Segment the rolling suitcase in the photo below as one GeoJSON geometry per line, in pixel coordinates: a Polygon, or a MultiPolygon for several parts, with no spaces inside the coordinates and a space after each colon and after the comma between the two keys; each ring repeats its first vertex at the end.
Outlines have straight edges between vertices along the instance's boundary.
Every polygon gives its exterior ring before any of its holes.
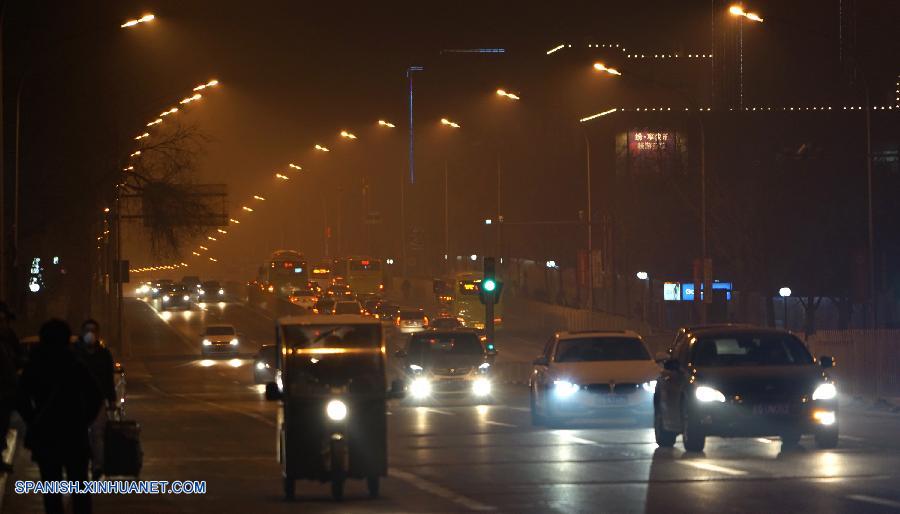
{"type": "Polygon", "coordinates": [[[123,420],[120,415],[116,414],[107,421],[104,436],[104,475],[109,476],[138,476],[142,467],[143,459],[143,453],[140,441],[141,426],[136,420],[123,420]]]}

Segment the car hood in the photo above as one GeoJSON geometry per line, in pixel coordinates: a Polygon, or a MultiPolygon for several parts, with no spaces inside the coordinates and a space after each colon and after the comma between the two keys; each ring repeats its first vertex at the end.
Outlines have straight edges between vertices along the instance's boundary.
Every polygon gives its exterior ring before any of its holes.
{"type": "Polygon", "coordinates": [[[422,359],[410,360],[409,364],[417,364],[428,370],[441,370],[453,368],[457,368],[476,367],[485,362],[484,357],[481,355],[472,354],[474,355],[443,355],[436,357],[427,356],[422,359]]]}
{"type": "Polygon", "coordinates": [[[822,369],[813,365],[797,366],[738,366],[701,368],[695,371],[696,383],[710,386],[715,388],[727,395],[780,394],[799,395],[811,395],[817,385],[821,384],[824,378],[822,369]]]}
{"type": "Polygon", "coordinates": [[[233,339],[238,336],[232,335],[211,335],[204,338],[214,343],[229,343],[233,339]]]}
{"type": "Polygon", "coordinates": [[[659,374],[659,366],[652,360],[638,360],[636,361],[604,361],[561,363],[552,363],[550,367],[552,376],[556,379],[570,381],[577,384],[607,383],[611,382],[622,383],[641,383],[656,379],[659,374]]]}

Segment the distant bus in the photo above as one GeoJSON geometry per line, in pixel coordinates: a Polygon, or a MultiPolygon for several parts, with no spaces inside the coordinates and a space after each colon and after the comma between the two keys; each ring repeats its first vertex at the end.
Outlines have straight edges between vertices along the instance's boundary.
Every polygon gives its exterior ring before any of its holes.
{"type": "Polygon", "coordinates": [[[309,272],[306,261],[302,253],[292,250],[278,250],[272,254],[262,271],[264,276],[262,278],[266,288],[269,292],[281,297],[287,298],[294,289],[305,289],[309,280],[309,272]]]}
{"type": "Polygon", "coordinates": [[[332,284],[333,276],[330,263],[325,263],[311,267],[309,271],[309,280],[316,283],[323,289],[325,289],[332,284]]]}
{"type": "Polygon", "coordinates": [[[346,259],[339,260],[339,267],[333,268],[333,273],[337,276],[343,277],[354,293],[363,295],[368,294],[379,294],[384,292],[384,283],[383,264],[382,260],[363,257],[354,257],[346,259]]]}
{"type": "MultiPolygon", "coordinates": [[[[481,303],[479,295],[483,274],[479,272],[462,272],[456,274],[453,281],[452,298],[450,302],[450,308],[453,315],[460,319],[468,327],[484,330],[486,317],[485,306],[481,303]]],[[[494,320],[495,328],[500,328],[502,324],[502,298],[494,307],[494,320]]]]}

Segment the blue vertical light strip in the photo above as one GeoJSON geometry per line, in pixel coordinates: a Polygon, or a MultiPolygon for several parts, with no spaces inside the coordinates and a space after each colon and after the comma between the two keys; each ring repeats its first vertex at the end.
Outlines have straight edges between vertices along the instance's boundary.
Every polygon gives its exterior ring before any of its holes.
{"type": "Polygon", "coordinates": [[[412,73],[416,71],[422,71],[424,67],[418,66],[411,66],[407,69],[409,106],[409,183],[414,185],[415,181],[414,141],[414,104],[413,81],[412,73]]]}

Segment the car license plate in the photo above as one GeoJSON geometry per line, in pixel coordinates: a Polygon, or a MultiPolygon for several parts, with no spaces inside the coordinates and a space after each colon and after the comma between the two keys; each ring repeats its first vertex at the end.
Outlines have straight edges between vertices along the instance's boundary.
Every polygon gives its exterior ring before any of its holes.
{"type": "Polygon", "coordinates": [[[595,400],[595,404],[603,406],[624,405],[627,403],[627,397],[620,395],[610,394],[605,395],[598,395],[595,400]]]}
{"type": "Polygon", "coordinates": [[[786,403],[776,403],[774,404],[757,404],[752,406],[752,411],[754,415],[790,415],[790,405],[786,403]]]}

